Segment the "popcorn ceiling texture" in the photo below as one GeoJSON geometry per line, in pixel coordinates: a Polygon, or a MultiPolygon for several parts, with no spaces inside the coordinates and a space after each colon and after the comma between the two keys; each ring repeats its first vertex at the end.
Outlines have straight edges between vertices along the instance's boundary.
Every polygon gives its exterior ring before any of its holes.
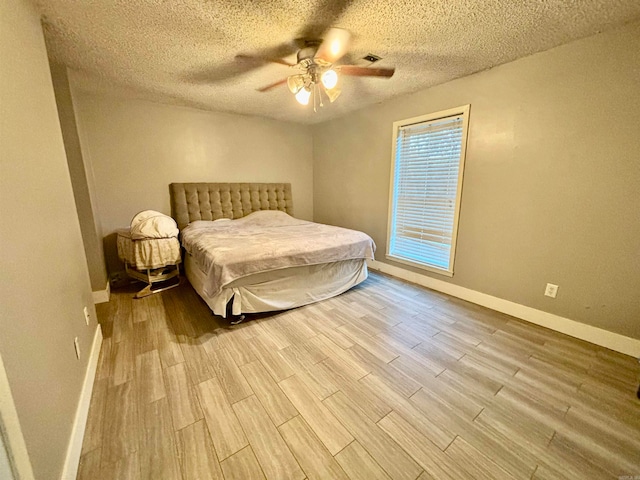
{"type": "Polygon", "coordinates": [[[327,0],[215,1],[193,0],[164,1],[156,0],[38,0],[37,4],[42,11],[50,54],[54,60],[70,67],[75,85],[85,91],[235,113],[261,116],[301,123],[318,123],[404,93],[413,92],[640,19],[640,2],[636,0],[456,0],[419,1],[415,0],[327,0]],[[256,89],[295,73],[290,67],[272,64],[259,66],[234,59],[237,54],[283,56],[294,62],[296,49],[293,39],[318,36],[324,26],[338,26],[352,31],[353,39],[348,61],[362,65],[368,63],[359,59],[370,52],[384,58],[375,66],[397,68],[392,79],[342,77],[342,96],[332,105],[325,99],[325,106],[317,113],[298,104],[285,86],[260,94],[256,89]]]}

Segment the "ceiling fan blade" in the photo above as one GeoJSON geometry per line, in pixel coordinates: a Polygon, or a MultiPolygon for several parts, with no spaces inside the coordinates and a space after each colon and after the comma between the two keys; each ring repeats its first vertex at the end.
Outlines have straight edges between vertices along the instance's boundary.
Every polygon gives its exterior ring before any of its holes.
{"type": "Polygon", "coordinates": [[[395,72],[395,68],[375,68],[363,67],[351,65],[343,65],[338,67],[340,73],[344,75],[351,76],[370,76],[385,77],[387,78],[392,77],[395,72]]]}
{"type": "MultiPolygon", "coordinates": [[[[297,36],[303,39],[320,39],[324,38],[324,34],[331,25],[335,25],[354,1],[355,0],[319,0],[315,9],[309,19],[310,21],[302,29],[297,32],[297,36]]],[[[305,45],[298,45],[301,48],[305,45]]]]}
{"type": "Polygon", "coordinates": [[[239,54],[235,56],[236,60],[246,61],[258,63],[274,63],[283,65],[288,66],[293,66],[295,65],[282,59],[273,58],[269,58],[239,54]]]}
{"type": "MultiPolygon", "coordinates": [[[[222,63],[218,63],[214,66],[201,66],[184,73],[183,78],[188,82],[194,84],[210,84],[225,81],[231,78],[246,74],[257,68],[262,66],[268,62],[264,60],[256,61],[244,61],[234,58],[222,63]]],[[[263,49],[256,52],[252,58],[261,59],[282,59],[296,52],[298,48],[294,42],[288,42],[272,47],[263,49]]]]}
{"type": "Polygon", "coordinates": [[[347,30],[339,28],[330,28],[325,34],[323,40],[314,57],[315,59],[324,61],[330,64],[334,63],[347,53],[351,36],[351,33],[347,30]]]}
{"type": "Polygon", "coordinates": [[[283,84],[287,83],[288,78],[286,78],[261,88],[257,89],[257,91],[261,92],[265,92],[283,84]]]}

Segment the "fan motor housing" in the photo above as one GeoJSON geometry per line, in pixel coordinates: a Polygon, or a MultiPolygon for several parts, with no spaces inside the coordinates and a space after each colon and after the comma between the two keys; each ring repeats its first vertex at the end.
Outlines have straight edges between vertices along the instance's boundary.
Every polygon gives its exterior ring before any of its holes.
{"type": "Polygon", "coordinates": [[[310,45],[299,50],[297,54],[297,59],[298,63],[308,60],[312,62],[318,48],[318,45],[310,45]]]}

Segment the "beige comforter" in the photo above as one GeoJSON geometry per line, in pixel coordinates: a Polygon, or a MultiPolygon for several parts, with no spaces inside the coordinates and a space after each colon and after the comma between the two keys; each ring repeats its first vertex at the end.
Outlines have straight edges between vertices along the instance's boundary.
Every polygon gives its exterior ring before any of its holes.
{"type": "Polygon", "coordinates": [[[362,232],[295,219],[281,211],[259,211],[237,220],[200,221],[194,222],[182,230],[182,243],[186,251],[193,256],[200,269],[207,274],[207,282],[203,289],[209,295],[216,295],[226,285],[237,279],[256,273],[304,265],[313,265],[362,258],[373,259],[375,244],[369,236],[362,232]]]}

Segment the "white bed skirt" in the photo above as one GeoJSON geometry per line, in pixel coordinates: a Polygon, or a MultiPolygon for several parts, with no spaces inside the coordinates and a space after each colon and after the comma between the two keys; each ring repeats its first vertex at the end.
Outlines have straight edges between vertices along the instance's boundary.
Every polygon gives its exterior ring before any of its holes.
{"type": "Polygon", "coordinates": [[[193,287],[216,315],[226,317],[228,301],[233,297],[232,314],[237,315],[244,313],[254,313],[284,310],[309,304],[336,296],[344,292],[365,280],[368,275],[366,260],[362,259],[341,261],[327,264],[298,266],[264,273],[255,274],[236,280],[225,287],[218,295],[209,296],[204,293],[204,287],[206,276],[200,269],[191,255],[186,254],[185,263],[186,276],[193,287]]]}

